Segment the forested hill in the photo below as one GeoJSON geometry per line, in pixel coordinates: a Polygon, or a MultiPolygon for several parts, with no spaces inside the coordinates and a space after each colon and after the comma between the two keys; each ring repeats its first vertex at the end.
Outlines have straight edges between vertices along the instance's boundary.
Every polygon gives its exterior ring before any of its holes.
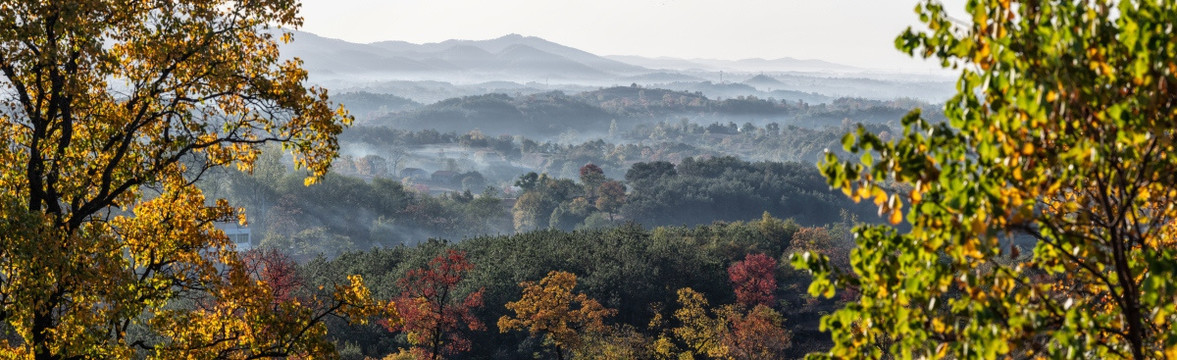
{"type": "Polygon", "coordinates": [[[557,92],[522,97],[513,97],[503,94],[490,94],[447,99],[407,113],[391,114],[374,119],[371,123],[395,128],[419,130],[432,129],[444,132],[451,131],[463,132],[477,129],[492,130],[496,133],[554,135],[569,129],[583,130],[607,127],[611,120],[611,115],[601,108],[557,92]]]}
{"type": "Polygon", "coordinates": [[[367,181],[349,175],[329,174],[317,186],[305,187],[299,174],[266,164],[265,178],[234,172],[213,174],[204,184],[207,192],[245,206],[257,245],[284,249],[291,255],[304,260],[322,254],[330,257],[348,251],[417,243],[428,238],[461,239],[483,235],[546,229],[576,230],[609,227],[631,222],[647,226],[709,224],[716,221],[744,221],[760,218],[765,212],[806,225],[821,225],[848,215],[869,221],[877,219],[870,204],[852,202],[828,186],[812,164],[770,162],[747,162],[731,157],[687,158],[677,165],[663,161],[634,163],[622,177],[609,176],[593,164],[582,166],[580,179],[559,178],[533,173],[518,175],[514,187],[501,188],[476,171],[453,173],[448,180],[406,177],[405,182],[380,177],[367,181]],[[466,188],[430,196],[428,186],[466,188]]]}
{"type": "MultiPolygon", "coordinates": [[[[413,130],[433,129],[443,132],[464,132],[479,129],[497,134],[519,134],[538,137],[553,136],[568,131],[605,133],[615,120],[624,131],[636,125],[687,118],[700,122],[715,121],[762,124],[773,122],[809,127],[818,127],[837,123],[845,119],[865,123],[893,122],[914,107],[936,108],[920,101],[905,99],[886,101],[851,98],[836,99],[827,104],[810,104],[805,102],[748,96],[712,100],[698,92],[624,86],[607,88],[570,95],[557,91],[527,95],[489,94],[452,98],[408,111],[383,113],[369,118],[360,117],[361,124],[413,130]]],[[[347,101],[365,101],[361,96],[345,96],[344,105],[351,106],[347,101]]]]}
{"type": "Polygon", "coordinates": [[[872,208],[856,205],[841,194],[829,190],[824,178],[810,164],[766,162],[747,163],[729,156],[699,160],[687,158],[676,166],[666,163],[636,163],[626,175],[626,181],[633,188],[623,209],[625,217],[652,225],[684,225],[704,224],[714,221],[731,221],[752,219],[766,211],[779,216],[793,218],[805,224],[820,224],[839,217],[839,211],[849,209],[867,216],[872,208]]]}
{"type": "MultiPolygon", "coordinates": [[[[472,343],[468,352],[453,355],[450,359],[556,359],[552,344],[522,331],[500,331],[495,320],[515,314],[505,304],[521,300],[520,282],[540,280],[552,271],[567,272],[577,279],[573,290],[617,312],[605,319],[606,328],[588,334],[578,359],[606,353],[621,354],[613,359],[666,359],[671,347],[654,347],[655,340],[678,346],[691,344],[672,334],[700,326],[680,319],[685,307],[677,293],[686,287],[710,302],[696,311],[714,315],[697,317],[724,325],[741,299],[729,273],[751,255],[767,261],[758,273],[775,285],[764,290],[775,320],[760,326],[778,330],[758,337],[751,344],[771,347],[776,352],[765,359],[790,359],[829,347],[829,336],[817,330],[820,316],[854,299],[850,291],[832,299],[806,295],[810,276],[788,267],[789,255],[804,250],[818,251],[836,260],[836,266],[846,266],[853,244],[847,222],[824,227],[803,227],[794,222],[766,216],[751,221],[714,224],[696,227],[661,227],[646,229],[632,225],[572,232],[545,230],[513,235],[479,237],[458,243],[431,240],[414,247],[399,247],[349,253],[332,260],[321,258],[299,266],[298,279],[309,289],[331,285],[333,280],[352,274],[362,274],[377,299],[396,298],[407,292],[402,280],[408,272],[455,259],[471,268],[447,286],[454,299],[464,299],[477,292],[481,306],[470,306],[467,321],[485,324],[485,329],[464,327],[450,331],[472,343]]],[[[356,327],[333,319],[327,325],[345,360],[384,356],[409,346],[404,336],[379,326],[356,327]]],[[[747,340],[725,325],[712,336],[747,340]]]]}

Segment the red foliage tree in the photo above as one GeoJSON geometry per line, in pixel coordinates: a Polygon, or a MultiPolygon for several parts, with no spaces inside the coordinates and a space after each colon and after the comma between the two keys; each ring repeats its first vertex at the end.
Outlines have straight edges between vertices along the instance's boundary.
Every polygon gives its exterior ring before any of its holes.
{"type": "Polygon", "coordinates": [[[748,254],[743,261],[737,262],[728,268],[729,278],[733,285],[737,300],[741,304],[749,308],[759,305],[771,306],[775,298],[774,293],[776,289],[775,271],[777,266],[776,260],[764,254],[748,254]]]}
{"type": "Polygon", "coordinates": [[[294,300],[296,292],[304,286],[304,282],[297,272],[297,264],[292,257],[275,249],[253,249],[245,253],[244,260],[246,266],[256,279],[263,282],[269,286],[276,302],[286,302],[294,300]]]}
{"type": "Polygon", "coordinates": [[[579,168],[579,175],[583,178],[591,176],[603,176],[604,174],[603,169],[596,165],[591,163],[589,163],[579,168]]]}
{"type": "Polygon", "coordinates": [[[583,185],[586,196],[591,200],[596,198],[597,189],[600,185],[608,180],[604,173],[603,169],[596,165],[591,163],[582,166],[579,170],[580,178],[583,185]]]}
{"type": "Polygon", "coordinates": [[[613,214],[617,213],[626,201],[626,190],[625,185],[617,181],[607,181],[599,186],[597,193],[598,197],[595,203],[598,210],[608,213],[611,221],[613,219],[613,214]]]}
{"type": "Polygon", "coordinates": [[[410,270],[397,284],[403,289],[395,301],[397,308],[403,319],[402,324],[389,328],[393,331],[404,331],[410,343],[414,345],[413,354],[419,359],[437,359],[444,355],[456,354],[470,349],[470,342],[458,331],[463,325],[473,331],[485,330],[485,325],[472,314],[471,310],[482,306],[484,288],[472,293],[462,299],[457,299],[454,291],[466,272],[473,269],[473,265],[467,261],[464,252],[447,249],[447,253],[439,256],[430,261],[428,268],[410,270]]]}

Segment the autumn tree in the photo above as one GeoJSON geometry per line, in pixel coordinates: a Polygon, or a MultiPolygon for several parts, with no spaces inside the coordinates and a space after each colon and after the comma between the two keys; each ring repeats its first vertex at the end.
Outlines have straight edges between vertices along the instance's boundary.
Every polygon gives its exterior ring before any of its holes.
{"type": "Polygon", "coordinates": [[[572,358],[590,360],[615,360],[648,359],[655,357],[650,345],[651,339],[630,325],[624,324],[620,324],[609,327],[606,331],[588,333],[583,345],[578,349],[574,350],[572,358]]]}
{"type": "Polygon", "coordinates": [[[253,277],[269,287],[275,301],[279,303],[292,301],[300,290],[306,285],[304,280],[298,273],[298,265],[291,256],[272,248],[252,249],[245,253],[243,259],[246,269],[251,273],[253,277]]]}
{"type": "Polygon", "coordinates": [[[760,360],[783,359],[784,353],[791,345],[792,334],[783,327],[783,316],[772,308],[764,305],[757,305],[744,312],[742,307],[726,307],[720,312],[728,323],[729,331],[723,340],[723,344],[729,351],[729,356],[734,359],[741,360],[760,360]]]}
{"type": "Polygon", "coordinates": [[[519,285],[523,288],[522,297],[517,301],[507,303],[506,307],[516,313],[514,316],[504,316],[499,319],[497,325],[502,333],[518,329],[527,329],[532,336],[543,335],[545,343],[553,346],[558,359],[564,359],[567,352],[579,349],[584,342],[584,338],[588,333],[605,331],[606,327],[602,319],[616,314],[616,310],[603,307],[600,303],[584,294],[573,292],[577,282],[574,274],[561,271],[552,271],[537,283],[525,281],[519,285]]]}
{"type": "Polygon", "coordinates": [[[359,277],[350,278],[332,295],[299,305],[293,301],[275,303],[275,293],[251,276],[227,237],[213,226],[214,221],[245,221],[223,200],[208,200],[194,184],[210,169],[229,166],[248,171],[253,167],[263,143],[280,143],[292,153],[295,165],[308,171],[308,185],[325,173],[338,149],[336,137],[350,120],[345,110],[329,105],[326,90],[305,86],[306,73],[296,61],[279,61],[278,41],[290,41],[290,35],[264,29],[299,26],[298,3],[290,1],[0,1],[0,164],[0,273],[0,321],[10,331],[0,346],[0,357],[47,359],[100,358],[249,358],[294,355],[317,356],[331,353],[320,319],[330,314],[360,318],[377,314],[396,317],[388,306],[374,303],[359,277]]]}
{"type": "Polygon", "coordinates": [[[844,162],[829,154],[821,166],[830,183],[856,199],[872,199],[891,223],[909,222],[909,231],[874,225],[856,228],[858,248],[850,255],[854,276],[831,270],[823,256],[796,256],[795,264],[814,271],[811,293],[832,296],[837,287],[858,287],[862,299],[822,319],[822,327],[832,332],[835,347],[819,357],[879,357],[888,352],[910,357],[992,358],[1005,356],[1075,358],[1177,358],[1177,272],[1173,233],[1176,208],[1177,159],[1174,148],[1177,62],[1171,27],[1177,22],[1177,7],[1170,1],[1024,1],[986,0],[968,2],[969,23],[952,20],[939,2],[926,1],[916,8],[928,32],[906,31],[895,43],[907,53],[936,58],[959,71],[958,93],[945,104],[946,123],[931,123],[915,111],[903,118],[904,133],[887,141],[861,130],[846,137],[847,150],[861,154],[859,161],[844,162]],[[1023,254],[1011,242],[1030,240],[1034,251],[1023,254]]]}
{"type": "MultiPolygon", "coordinates": [[[[688,359],[699,358],[745,360],[758,359],[783,359],[782,352],[791,346],[791,333],[783,327],[783,316],[768,306],[757,304],[750,308],[737,304],[725,305],[710,309],[708,300],[700,293],[690,288],[684,288],[677,291],[679,309],[675,310],[673,317],[678,325],[663,333],[650,345],[659,359],[688,359]]],[[[656,313],[655,317],[651,322],[651,327],[660,327],[664,321],[660,313],[656,313]]]]}
{"type": "Polygon", "coordinates": [[[445,355],[451,355],[470,350],[470,341],[459,332],[463,326],[472,331],[485,330],[485,325],[472,314],[472,310],[482,306],[484,289],[480,289],[462,298],[457,293],[457,286],[463,278],[474,266],[466,260],[466,253],[452,249],[430,261],[428,268],[410,270],[397,284],[403,289],[395,301],[403,322],[390,327],[394,331],[404,331],[410,343],[414,345],[412,352],[419,359],[438,359],[445,355]]]}
{"type": "MultiPolygon", "coordinates": [[[[664,332],[654,342],[652,346],[656,355],[662,359],[692,359],[697,357],[719,359],[727,359],[730,350],[725,343],[724,339],[729,336],[729,329],[727,323],[721,318],[715,315],[704,295],[690,288],[682,288],[677,291],[677,301],[679,308],[673,312],[673,317],[679,324],[668,332],[664,332]]],[[[656,313],[655,317],[651,322],[651,327],[659,327],[663,321],[660,314],[656,313]]]]}
{"type": "Polygon", "coordinates": [[[601,184],[598,188],[596,192],[598,196],[595,202],[597,209],[610,215],[610,220],[613,220],[613,214],[617,213],[625,203],[626,192],[625,185],[617,181],[608,181],[601,184]]]}
{"type": "Polygon", "coordinates": [[[776,260],[764,254],[748,254],[743,261],[736,262],[728,268],[729,279],[732,283],[738,303],[747,307],[753,307],[757,305],[772,306],[775,299],[776,283],[775,275],[777,264],[776,260]]]}
{"type": "Polygon", "coordinates": [[[598,188],[609,179],[604,174],[604,170],[597,165],[590,163],[579,168],[579,177],[583,186],[585,194],[591,199],[598,197],[598,188]]]}

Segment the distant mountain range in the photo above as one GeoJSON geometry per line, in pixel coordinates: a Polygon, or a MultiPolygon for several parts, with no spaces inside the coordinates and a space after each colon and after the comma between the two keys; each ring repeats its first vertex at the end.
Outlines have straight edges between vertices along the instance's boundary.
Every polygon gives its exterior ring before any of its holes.
{"type": "Polygon", "coordinates": [[[853,67],[820,60],[785,58],[775,59],[763,59],[759,58],[736,60],[700,59],[682,59],[666,57],[653,58],[636,56],[607,56],[606,58],[630,64],[653,69],[680,71],[702,71],[706,72],[725,71],[743,73],[808,72],[823,73],[844,73],[863,72],[863,69],[853,67]]]}
{"type": "Polygon", "coordinates": [[[505,80],[513,81],[578,80],[636,76],[654,71],[602,57],[535,37],[529,37],[513,34],[494,39],[477,41],[463,40],[450,40],[438,43],[416,44],[400,41],[390,41],[362,44],[327,38],[304,32],[295,31],[293,43],[282,45],[283,56],[301,58],[312,75],[330,77],[375,76],[383,78],[422,78],[441,79],[464,78],[474,81],[505,80]]]}
{"type": "MultiPolygon", "coordinates": [[[[601,56],[539,38],[513,34],[489,40],[451,40],[435,43],[417,44],[401,41],[388,41],[364,44],[322,37],[311,33],[294,31],[292,43],[282,45],[282,56],[301,58],[312,82],[337,90],[363,91],[378,94],[392,94],[426,104],[450,98],[490,93],[531,94],[557,90],[575,93],[605,87],[634,85],[700,93],[713,98],[751,96],[817,103],[840,97],[862,97],[876,99],[910,97],[935,102],[948,98],[954,89],[954,79],[876,73],[871,71],[819,60],[803,60],[787,58],[730,60],[655,58],[628,56],[601,56]]],[[[395,111],[394,105],[372,111],[395,111]]]]}
{"type": "Polygon", "coordinates": [[[514,34],[488,40],[449,40],[437,43],[416,44],[400,41],[390,41],[362,44],[322,37],[311,33],[293,31],[294,41],[282,47],[284,57],[300,57],[313,76],[329,78],[348,78],[359,77],[371,79],[452,80],[479,82],[498,80],[528,82],[596,80],[608,82],[635,81],[687,81],[700,79],[692,75],[682,73],[691,71],[712,72],[724,71],[751,73],[776,72],[846,72],[859,70],[852,67],[816,60],[777,59],[773,60],[751,59],[732,61],[699,59],[647,58],[632,56],[600,56],[539,38],[514,34]]]}

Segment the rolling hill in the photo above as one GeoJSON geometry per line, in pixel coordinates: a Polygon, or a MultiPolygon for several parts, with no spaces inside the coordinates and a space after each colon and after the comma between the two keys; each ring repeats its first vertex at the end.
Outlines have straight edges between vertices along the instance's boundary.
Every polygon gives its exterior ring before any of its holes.
{"type": "Polygon", "coordinates": [[[574,80],[614,78],[640,75],[654,71],[606,58],[538,38],[513,34],[494,39],[477,41],[467,40],[450,40],[438,43],[416,44],[400,41],[390,41],[362,44],[327,38],[310,33],[293,31],[293,43],[282,45],[283,56],[302,58],[305,67],[314,75],[326,77],[425,78],[446,79],[459,78],[474,81],[508,80],[519,81],[574,80]]]}

